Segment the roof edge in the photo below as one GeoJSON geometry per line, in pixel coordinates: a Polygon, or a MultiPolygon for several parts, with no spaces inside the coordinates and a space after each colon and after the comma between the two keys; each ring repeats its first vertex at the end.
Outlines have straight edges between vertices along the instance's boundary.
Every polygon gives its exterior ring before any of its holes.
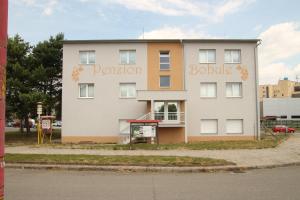
{"type": "Polygon", "coordinates": [[[96,43],[94,44],[101,43],[194,43],[199,42],[214,43],[218,42],[219,43],[234,43],[232,42],[241,43],[256,43],[262,40],[258,39],[106,39],[103,40],[64,40],[63,43],[66,44],[91,44],[96,43]]]}

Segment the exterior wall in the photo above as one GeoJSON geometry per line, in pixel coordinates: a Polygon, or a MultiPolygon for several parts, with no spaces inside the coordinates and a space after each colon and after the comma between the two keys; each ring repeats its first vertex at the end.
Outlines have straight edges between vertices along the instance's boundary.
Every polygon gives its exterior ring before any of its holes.
{"type": "Polygon", "coordinates": [[[255,77],[256,70],[255,67],[255,44],[241,43],[185,43],[184,47],[185,57],[187,101],[186,111],[188,117],[186,126],[188,137],[188,141],[204,140],[206,138],[212,139],[212,136],[219,136],[220,139],[225,137],[229,138],[245,136],[247,138],[253,138],[258,134],[256,130],[257,125],[256,90],[257,85],[255,77]],[[200,82],[217,82],[217,98],[200,98],[200,82]],[[200,134],[200,119],[218,119],[218,134],[200,134]],[[199,64],[199,49],[216,49],[216,64],[199,64]],[[224,49],[241,49],[241,64],[224,64],[224,49]],[[226,119],[243,119],[243,134],[226,134],[226,119]],[[230,98],[226,97],[226,82],[242,82],[242,98],[230,98]]]}
{"type": "Polygon", "coordinates": [[[147,54],[148,60],[148,90],[183,90],[183,51],[181,43],[148,43],[148,52],[147,50],[148,56],[147,54]],[[170,53],[170,70],[160,70],[160,63],[159,58],[160,51],[169,51],[170,53]],[[161,75],[170,75],[171,83],[170,88],[160,88],[159,83],[159,79],[161,75]]]}
{"type": "Polygon", "coordinates": [[[185,142],[185,131],[183,127],[159,127],[158,129],[158,133],[159,143],[162,144],[183,143],[185,142]]]}
{"type": "Polygon", "coordinates": [[[119,98],[119,83],[135,82],[137,90],[145,90],[147,87],[147,58],[147,46],[145,43],[111,44],[65,44],[63,50],[63,88],[62,99],[63,103],[62,114],[62,119],[63,123],[62,130],[62,142],[69,142],[80,141],[80,137],[85,141],[90,140],[84,137],[89,136],[91,141],[96,141],[115,142],[118,135],[119,137],[119,119],[135,119],[146,113],[146,102],[139,102],[135,99],[123,99],[119,98]],[[136,65],[119,65],[119,50],[136,49],[136,65]],[[79,50],[96,50],[96,65],[85,65],[79,66],[79,50]],[[78,83],[95,83],[94,99],[86,99],[78,98],[79,94],[78,83]],[[76,74],[79,70],[79,80],[76,82],[76,74]],[[124,71],[119,73],[119,69],[124,71]],[[103,139],[99,138],[96,137],[103,137],[103,139]]]}
{"type": "MultiPolygon", "coordinates": [[[[296,115],[300,116],[300,99],[298,98],[266,98],[264,99],[263,100],[263,112],[264,116],[287,116],[288,121],[289,120],[292,119],[291,116],[296,115]]],[[[300,119],[296,119],[294,120],[298,120],[300,119]]]]}
{"type": "Polygon", "coordinates": [[[63,102],[62,115],[63,126],[62,131],[62,142],[86,142],[117,143],[123,137],[119,132],[119,119],[136,119],[151,111],[151,101],[158,101],[167,100],[180,102],[180,112],[185,112],[185,127],[159,127],[159,143],[170,143],[193,142],[209,140],[243,140],[254,139],[256,135],[257,117],[256,98],[255,49],[256,43],[221,42],[183,42],[164,43],[154,41],[147,43],[137,42],[119,43],[115,42],[109,43],[64,44],[63,53],[63,91],[62,98],[63,102]],[[137,95],[142,91],[152,97],[143,100],[138,98],[124,99],[119,97],[119,83],[136,83],[137,95]],[[212,135],[204,135],[200,133],[200,119],[218,119],[218,134],[212,135]],[[217,98],[200,98],[200,86],[200,82],[217,82],[217,98]],[[243,119],[243,134],[226,134],[225,119],[243,119]],[[136,65],[119,65],[119,50],[132,50],[136,49],[136,65]],[[242,98],[226,98],[226,82],[242,82],[242,98]],[[199,49],[216,49],[216,64],[199,64],[199,49]],[[224,64],[224,49],[241,49],[241,64],[224,64]],[[83,50],[96,50],[96,65],[79,65],[79,53],[83,50]],[[79,83],[95,83],[94,98],[90,99],[79,98],[79,83]],[[159,67],[159,51],[170,51],[170,70],[161,71],[159,67]],[[171,75],[171,87],[166,90],[159,87],[159,75],[171,75]]]}

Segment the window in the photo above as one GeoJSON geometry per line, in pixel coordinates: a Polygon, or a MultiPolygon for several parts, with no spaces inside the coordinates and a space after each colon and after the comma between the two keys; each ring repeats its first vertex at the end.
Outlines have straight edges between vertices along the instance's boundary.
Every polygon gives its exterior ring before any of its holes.
{"type": "Polygon", "coordinates": [[[239,134],[243,133],[243,120],[241,119],[230,119],[226,120],[226,133],[233,134],[239,134]]]}
{"type": "Polygon", "coordinates": [[[240,63],[241,61],[241,50],[225,50],[225,55],[224,57],[225,63],[240,63]]]}
{"type": "Polygon", "coordinates": [[[80,56],[80,64],[95,64],[95,51],[81,51],[79,52],[80,56]]]}
{"type": "Polygon", "coordinates": [[[169,52],[160,52],[160,70],[169,70],[170,68],[170,56],[169,52]]]}
{"type": "Polygon", "coordinates": [[[217,89],[217,84],[215,83],[201,83],[200,86],[200,96],[203,97],[213,98],[216,97],[217,89]]]}
{"type": "Polygon", "coordinates": [[[242,83],[226,83],[226,97],[242,97],[242,83]]]}
{"type": "Polygon", "coordinates": [[[128,121],[124,119],[120,119],[119,122],[119,132],[122,134],[130,134],[130,126],[129,122],[126,122],[128,121]]]}
{"type": "Polygon", "coordinates": [[[200,49],[199,54],[199,63],[216,63],[216,50],[212,49],[208,50],[200,49]]]}
{"type": "Polygon", "coordinates": [[[201,133],[204,134],[217,134],[218,124],[217,119],[204,119],[202,120],[201,121],[201,133]]]}
{"type": "Polygon", "coordinates": [[[292,115],[291,118],[294,119],[300,119],[300,115],[292,115]]]}
{"type": "Polygon", "coordinates": [[[136,62],[136,51],[134,50],[120,50],[119,55],[120,53],[120,63],[125,65],[130,64],[135,64],[136,62]]]}
{"type": "Polygon", "coordinates": [[[135,98],[136,96],[136,84],[134,83],[120,83],[120,97],[123,98],[135,98]]]}
{"type": "Polygon", "coordinates": [[[170,76],[160,76],[160,87],[163,88],[169,88],[170,86],[170,76]]]}
{"type": "Polygon", "coordinates": [[[85,84],[79,84],[79,97],[82,98],[93,98],[94,96],[94,84],[89,84],[83,83],[85,84]]]}

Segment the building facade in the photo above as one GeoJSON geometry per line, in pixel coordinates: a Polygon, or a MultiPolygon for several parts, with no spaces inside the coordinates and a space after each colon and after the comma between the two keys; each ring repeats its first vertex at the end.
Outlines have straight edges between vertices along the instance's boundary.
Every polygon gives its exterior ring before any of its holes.
{"type": "Polygon", "coordinates": [[[174,143],[193,142],[209,140],[247,140],[259,137],[259,122],[257,59],[257,48],[258,40],[105,40],[83,41],[64,41],[63,57],[62,134],[62,142],[85,142],[118,143],[126,141],[129,131],[128,119],[156,119],[161,120],[158,130],[160,143],[174,143]]]}
{"type": "Polygon", "coordinates": [[[295,81],[288,80],[288,78],[284,78],[283,80],[279,80],[278,83],[279,84],[271,85],[260,85],[259,87],[259,91],[260,101],[262,101],[264,97],[265,98],[277,98],[296,97],[300,97],[300,83],[295,81]]]}

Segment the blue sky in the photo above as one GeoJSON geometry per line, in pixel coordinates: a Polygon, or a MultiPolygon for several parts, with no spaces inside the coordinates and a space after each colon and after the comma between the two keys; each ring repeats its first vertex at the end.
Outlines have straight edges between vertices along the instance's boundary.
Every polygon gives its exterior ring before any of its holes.
{"type": "Polygon", "coordinates": [[[259,38],[263,40],[260,50],[259,58],[260,62],[260,83],[274,83],[285,76],[295,80],[296,75],[300,75],[300,11],[300,1],[294,0],[285,1],[281,0],[212,0],[208,1],[200,0],[9,0],[9,36],[18,33],[26,40],[32,43],[49,38],[49,36],[62,31],[67,39],[111,39],[134,38],[142,38],[143,28],[145,38],[259,38]]]}

